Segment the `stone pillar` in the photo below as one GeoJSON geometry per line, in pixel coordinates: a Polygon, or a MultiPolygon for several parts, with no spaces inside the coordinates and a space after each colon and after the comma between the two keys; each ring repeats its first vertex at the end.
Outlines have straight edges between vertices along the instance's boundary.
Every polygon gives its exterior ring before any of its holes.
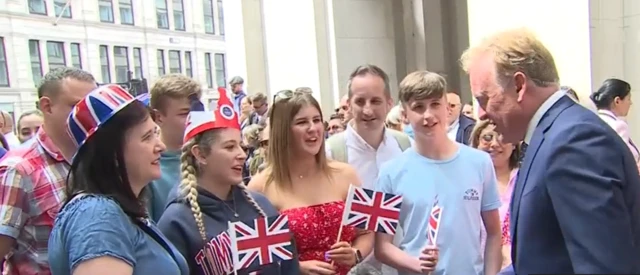
{"type": "Polygon", "coordinates": [[[533,2],[525,0],[467,0],[468,14],[469,39],[471,45],[477,43],[483,38],[495,32],[509,28],[526,27],[534,31],[553,55],[560,74],[561,84],[573,87],[578,93],[582,103],[586,105],[590,104],[588,97],[591,92],[592,78],[592,72],[590,36],[589,1],[579,0],[565,0],[561,1],[543,0],[533,2]]]}

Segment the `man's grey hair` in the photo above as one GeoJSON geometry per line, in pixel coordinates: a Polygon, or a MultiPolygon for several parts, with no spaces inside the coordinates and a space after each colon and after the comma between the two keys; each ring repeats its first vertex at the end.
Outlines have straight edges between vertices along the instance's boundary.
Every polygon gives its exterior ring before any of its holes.
{"type": "Polygon", "coordinates": [[[96,82],[92,74],[84,70],[72,67],[59,67],[49,71],[43,78],[40,82],[37,89],[38,98],[45,96],[55,96],[59,90],[61,81],[68,78],[76,80],[90,82],[96,82]]]}
{"type": "Polygon", "coordinates": [[[378,270],[374,267],[368,264],[364,263],[360,263],[353,267],[347,274],[350,275],[382,275],[382,272],[378,270]]]}
{"type": "Polygon", "coordinates": [[[368,74],[380,77],[383,81],[385,86],[385,94],[389,97],[391,97],[389,78],[388,74],[382,69],[376,65],[369,64],[365,65],[358,66],[350,75],[347,85],[347,93],[349,100],[352,95],[351,85],[354,78],[356,77],[368,75],[368,74]]]}

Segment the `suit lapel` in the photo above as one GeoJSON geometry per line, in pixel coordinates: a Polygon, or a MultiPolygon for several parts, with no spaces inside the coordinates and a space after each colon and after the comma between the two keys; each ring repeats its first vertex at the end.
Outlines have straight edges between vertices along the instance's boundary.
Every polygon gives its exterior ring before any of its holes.
{"type": "Polygon", "coordinates": [[[544,114],[535,129],[520,169],[518,173],[510,205],[511,219],[510,228],[510,232],[512,240],[512,259],[515,263],[517,250],[516,246],[517,238],[517,229],[520,207],[520,203],[525,187],[528,183],[528,179],[532,164],[539,149],[545,139],[545,134],[563,110],[575,104],[573,100],[565,96],[563,96],[544,114]]]}

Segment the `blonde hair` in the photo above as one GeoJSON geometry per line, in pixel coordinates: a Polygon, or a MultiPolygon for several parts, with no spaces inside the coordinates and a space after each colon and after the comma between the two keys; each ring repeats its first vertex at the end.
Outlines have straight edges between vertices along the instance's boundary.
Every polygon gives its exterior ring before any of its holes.
{"type": "MultiPolygon", "coordinates": [[[[290,176],[289,164],[292,162],[293,148],[292,144],[294,140],[292,136],[292,126],[294,117],[304,106],[312,106],[319,112],[322,120],[322,112],[320,106],[314,97],[309,92],[298,92],[284,91],[282,92],[291,96],[277,100],[273,103],[269,117],[269,146],[266,157],[267,166],[267,179],[266,184],[268,185],[274,182],[280,187],[290,187],[292,180],[290,176]]],[[[320,171],[328,175],[331,175],[325,151],[325,143],[322,139],[320,151],[315,155],[316,164],[320,171]]],[[[323,140],[325,135],[320,135],[323,140]]]]}
{"type": "Polygon", "coordinates": [[[150,93],[150,108],[159,110],[163,112],[167,98],[178,99],[188,98],[191,95],[196,94],[199,99],[202,93],[201,85],[196,80],[181,74],[167,74],[169,75],[164,75],[157,79],[151,88],[150,93]]]}
{"type": "Polygon", "coordinates": [[[398,125],[402,124],[401,108],[400,105],[396,105],[391,109],[387,115],[386,119],[386,123],[389,124],[394,125],[398,125]]]}
{"type": "MultiPolygon", "coordinates": [[[[190,204],[193,216],[195,220],[200,235],[206,246],[208,246],[208,240],[200,207],[198,202],[197,177],[199,170],[196,164],[195,158],[191,151],[193,147],[197,145],[206,154],[210,154],[210,146],[216,139],[219,129],[214,129],[203,132],[197,135],[193,138],[189,140],[182,146],[181,163],[181,180],[179,188],[179,196],[190,204]]],[[[249,193],[243,183],[239,183],[238,186],[246,200],[249,202],[262,217],[266,217],[266,214],[249,193]]]]}
{"type": "Polygon", "coordinates": [[[262,132],[264,128],[265,127],[259,124],[251,124],[242,129],[242,134],[245,138],[248,143],[250,143],[246,145],[255,148],[259,144],[260,140],[261,132],[262,132]]]}
{"type": "Polygon", "coordinates": [[[413,100],[420,100],[437,98],[441,98],[445,96],[447,89],[447,84],[445,78],[436,73],[427,71],[416,71],[411,73],[404,78],[399,85],[399,98],[402,103],[408,103],[413,100]]]}
{"type": "Polygon", "coordinates": [[[499,32],[485,39],[481,43],[466,50],[462,55],[460,61],[465,72],[468,72],[472,63],[478,56],[490,53],[496,66],[496,75],[499,81],[503,81],[518,71],[523,73],[538,86],[542,87],[546,87],[557,84],[559,80],[559,75],[552,55],[550,52],[536,36],[533,32],[526,28],[518,28],[499,32]]]}

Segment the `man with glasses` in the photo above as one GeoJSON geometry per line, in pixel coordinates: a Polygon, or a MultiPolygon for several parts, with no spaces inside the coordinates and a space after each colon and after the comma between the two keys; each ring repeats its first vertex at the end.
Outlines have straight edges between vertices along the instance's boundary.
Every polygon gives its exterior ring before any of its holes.
{"type": "Polygon", "coordinates": [[[449,111],[448,124],[449,122],[448,134],[449,138],[457,142],[462,144],[469,145],[471,133],[475,125],[475,121],[467,116],[461,114],[462,107],[460,98],[458,94],[454,92],[447,92],[447,101],[449,105],[449,111]]]}
{"type": "Polygon", "coordinates": [[[249,125],[254,124],[258,124],[267,118],[268,104],[267,100],[267,96],[263,93],[257,93],[251,97],[252,107],[253,105],[253,111],[250,116],[249,125]]]}
{"type": "Polygon", "coordinates": [[[343,122],[342,124],[343,118],[341,115],[336,113],[337,114],[332,114],[329,121],[328,122],[327,131],[329,138],[333,135],[344,131],[345,128],[343,122]]]}

